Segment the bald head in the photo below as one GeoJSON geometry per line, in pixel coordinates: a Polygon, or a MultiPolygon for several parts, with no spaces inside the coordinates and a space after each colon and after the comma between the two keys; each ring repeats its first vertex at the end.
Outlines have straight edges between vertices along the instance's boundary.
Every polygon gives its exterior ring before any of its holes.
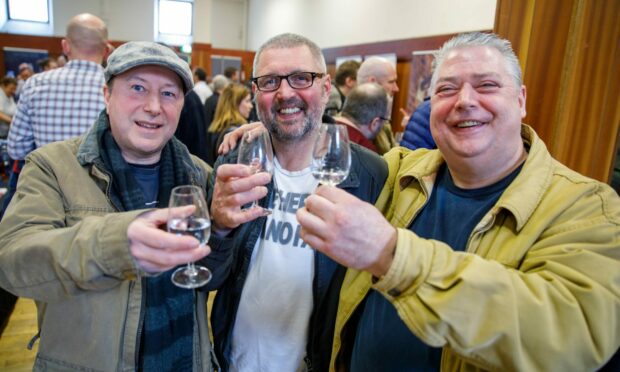
{"type": "Polygon", "coordinates": [[[63,49],[69,49],[64,51],[69,57],[69,59],[82,59],[94,61],[100,63],[106,51],[108,36],[107,26],[101,19],[91,14],[85,13],[74,16],[67,25],[66,37],[63,41],[63,49]]]}
{"type": "Polygon", "coordinates": [[[357,80],[358,84],[361,84],[369,82],[375,82],[382,86],[390,96],[393,96],[399,89],[396,82],[397,77],[395,68],[387,59],[379,57],[370,57],[361,64],[357,73],[357,80]]]}

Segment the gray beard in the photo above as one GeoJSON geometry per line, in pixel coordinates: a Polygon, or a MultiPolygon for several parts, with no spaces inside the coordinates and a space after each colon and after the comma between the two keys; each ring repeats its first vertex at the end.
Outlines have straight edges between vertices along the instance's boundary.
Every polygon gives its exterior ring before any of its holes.
{"type": "Polygon", "coordinates": [[[321,119],[323,110],[323,107],[318,107],[317,110],[311,110],[306,112],[307,114],[303,121],[302,127],[298,130],[294,132],[284,131],[283,127],[292,124],[284,124],[278,123],[275,119],[275,110],[271,114],[270,118],[267,117],[264,112],[258,111],[257,113],[260,120],[267,128],[274,139],[282,143],[293,143],[298,142],[306,138],[308,134],[312,132],[322,121],[321,119]]]}

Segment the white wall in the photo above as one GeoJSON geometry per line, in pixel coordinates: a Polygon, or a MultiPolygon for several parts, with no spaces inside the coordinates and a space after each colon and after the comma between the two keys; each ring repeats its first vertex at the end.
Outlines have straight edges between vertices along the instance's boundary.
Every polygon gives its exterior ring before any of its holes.
{"type": "Polygon", "coordinates": [[[107,24],[108,20],[103,17],[101,10],[101,5],[99,0],[82,0],[78,1],[72,0],[52,0],[53,28],[53,34],[60,37],[65,36],[66,26],[69,20],[74,16],[81,13],[90,13],[98,16],[104,20],[107,24]]]}
{"type": "Polygon", "coordinates": [[[496,0],[249,0],[248,35],[247,49],[255,50],[270,37],[283,32],[294,32],[310,38],[323,48],[446,34],[468,31],[492,29],[494,24],[496,0]]]}
{"type": "Polygon", "coordinates": [[[54,26],[54,34],[57,36],[64,36],[67,23],[74,15],[86,12],[91,13],[103,19],[106,23],[108,27],[109,38],[112,40],[123,40],[127,41],[134,40],[154,40],[154,22],[155,0],[53,0],[54,26]]]}
{"type": "MultiPolygon", "coordinates": [[[[53,0],[54,36],[64,36],[66,25],[71,17],[77,14],[87,12],[98,16],[104,20],[108,26],[109,38],[113,40],[133,41],[140,40],[154,40],[155,34],[155,12],[156,0],[53,0]]],[[[201,43],[211,43],[211,16],[212,0],[194,0],[194,41],[201,43]]],[[[235,47],[241,49],[243,47],[235,47]]]]}
{"type": "Polygon", "coordinates": [[[246,37],[247,23],[246,19],[247,5],[247,0],[212,0],[212,12],[209,18],[211,25],[211,45],[216,48],[241,49],[246,49],[246,37]]]}
{"type": "MultiPolygon", "coordinates": [[[[53,27],[51,35],[61,37],[65,35],[67,24],[72,17],[81,13],[90,13],[96,15],[106,22],[111,40],[127,41],[144,40],[152,41],[155,37],[155,11],[158,0],[52,0],[52,13],[53,27]]],[[[231,1],[235,3],[242,2],[244,10],[243,14],[227,13],[223,16],[217,13],[229,12],[225,4],[213,14],[212,9],[212,0],[194,0],[194,20],[193,24],[194,41],[201,43],[211,43],[211,31],[213,22],[223,20],[224,26],[228,24],[242,24],[244,38],[241,44],[237,41],[232,42],[228,39],[222,39],[220,47],[243,49],[245,45],[245,0],[225,0],[220,2],[231,1]]],[[[31,31],[21,25],[22,29],[10,30],[3,30],[4,32],[27,33],[35,35],[50,35],[50,33],[31,31]]],[[[5,1],[0,0],[0,26],[6,21],[5,1]]]]}
{"type": "Polygon", "coordinates": [[[213,4],[212,0],[194,0],[194,41],[198,43],[204,43],[206,44],[211,43],[211,28],[212,20],[213,4]]]}
{"type": "MultiPolygon", "coordinates": [[[[194,42],[210,43],[217,48],[256,50],[267,38],[283,32],[294,32],[307,36],[323,48],[419,37],[493,28],[496,0],[194,0],[194,42]]],[[[53,0],[53,36],[64,36],[67,22],[74,15],[85,12],[90,12],[102,18],[108,25],[110,40],[154,40],[155,24],[154,16],[156,0],[53,0]]]]}

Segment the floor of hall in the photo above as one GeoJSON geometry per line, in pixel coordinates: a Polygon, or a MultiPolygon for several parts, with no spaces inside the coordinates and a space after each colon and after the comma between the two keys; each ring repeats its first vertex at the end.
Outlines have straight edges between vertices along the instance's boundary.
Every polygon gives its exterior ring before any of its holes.
{"type": "Polygon", "coordinates": [[[37,317],[36,306],[33,300],[20,298],[17,302],[14,310],[4,331],[0,337],[0,370],[6,372],[11,372],[32,371],[38,345],[36,342],[32,350],[28,350],[27,346],[30,341],[37,332],[37,317]]]}

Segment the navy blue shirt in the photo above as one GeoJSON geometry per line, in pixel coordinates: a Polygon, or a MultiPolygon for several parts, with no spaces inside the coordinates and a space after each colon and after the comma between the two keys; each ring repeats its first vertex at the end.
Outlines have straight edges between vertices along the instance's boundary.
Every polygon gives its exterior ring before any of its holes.
{"type": "MultiPolygon", "coordinates": [[[[159,185],[159,178],[160,162],[155,164],[149,165],[129,164],[135,179],[138,183],[144,193],[145,208],[153,208],[158,207],[157,203],[158,199],[159,185]]],[[[167,205],[161,205],[160,207],[167,207],[167,205]]]]}
{"type": "MultiPolygon", "coordinates": [[[[395,307],[377,291],[371,289],[364,303],[353,346],[350,370],[354,372],[369,371],[440,371],[441,349],[428,346],[418,339],[407,327],[398,315],[395,307]]],[[[461,189],[455,185],[445,164],[439,170],[431,197],[418,216],[412,223],[409,229],[421,237],[445,242],[456,251],[464,251],[472,231],[482,218],[495,204],[503,192],[519,173],[521,166],[503,179],[492,185],[477,189],[461,189]]]]}

